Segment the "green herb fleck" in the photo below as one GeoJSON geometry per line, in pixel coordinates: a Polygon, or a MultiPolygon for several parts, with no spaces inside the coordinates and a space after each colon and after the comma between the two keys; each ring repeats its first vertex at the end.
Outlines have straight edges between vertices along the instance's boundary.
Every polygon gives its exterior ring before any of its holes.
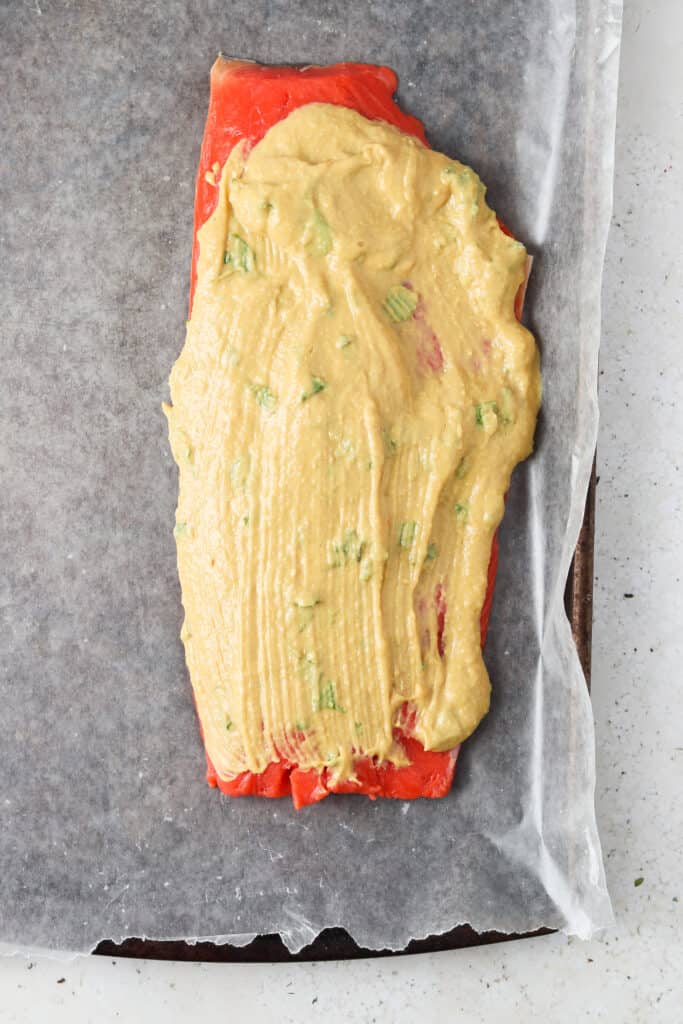
{"type": "Polygon", "coordinates": [[[426,555],[425,560],[430,562],[435,560],[437,556],[438,552],[438,548],[436,542],[430,542],[427,547],[426,555]]]}
{"type": "Polygon", "coordinates": [[[224,264],[235,267],[237,269],[244,272],[250,272],[255,269],[256,261],[254,253],[250,246],[238,234],[230,234],[224,257],[224,264]]]}
{"type": "Polygon", "coordinates": [[[469,511],[469,507],[467,503],[461,503],[459,502],[454,505],[454,512],[456,516],[460,521],[465,522],[468,520],[469,511]]]}
{"type": "Polygon", "coordinates": [[[327,558],[327,562],[328,568],[334,569],[342,566],[343,562],[341,546],[337,541],[331,541],[328,543],[327,558]]]}
{"type": "Polygon", "coordinates": [[[309,723],[306,721],[294,721],[294,729],[300,732],[305,732],[309,727],[309,723]]]}
{"type": "Polygon", "coordinates": [[[464,185],[468,184],[471,179],[473,171],[467,167],[460,167],[451,164],[444,168],[442,172],[442,178],[445,177],[456,176],[461,184],[464,185]]]}
{"type": "Polygon", "coordinates": [[[365,545],[360,539],[355,529],[345,530],[343,537],[341,548],[342,552],[346,558],[353,557],[357,562],[361,561],[362,556],[365,545]]]}
{"type": "MultiPolygon", "coordinates": [[[[320,687],[319,692],[315,708],[315,710],[334,710],[345,714],[345,709],[338,704],[336,696],[335,686],[332,681],[329,681],[320,687]]],[[[319,681],[322,683],[322,673],[319,681]]]]}
{"type": "Polygon", "coordinates": [[[398,442],[393,438],[391,436],[387,428],[382,428],[382,438],[387,456],[392,456],[396,453],[398,446],[398,442]]]}
{"type": "Polygon", "coordinates": [[[305,631],[311,624],[313,619],[314,609],[310,606],[305,608],[297,608],[297,620],[298,632],[301,633],[305,631]]]}
{"type": "MultiPolygon", "coordinates": [[[[368,544],[361,539],[355,529],[346,529],[343,534],[341,542],[336,540],[330,541],[328,545],[327,563],[329,568],[338,568],[350,561],[361,563],[367,550],[368,544]]],[[[363,579],[362,570],[361,568],[361,579],[363,579]]]]}
{"type": "Polygon", "coordinates": [[[644,881],[644,877],[639,877],[634,880],[634,887],[638,887],[642,885],[644,881]]]}
{"type": "Polygon", "coordinates": [[[414,521],[404,521],[401,525],[399,532],[399,546],[404,549],[409,549],[412,545],[417,532],[418,524],[414,521]]]}
{"type": "Polygon", "coordinates": [[[500,417],[503,424],[508,425],[515,422],[515,408],[513,392],[510,388],[505,387],[501,390],[500,399],[500,417]]]}
{"type": "Polygon", "coordinates": [[[226,731],[231,731],[233,727],[233,723],[229,716],[227,716],[226,719],[226,731]]]}
{"type": "Polygon", "coordinates": [[[347,438],[343,438],[335,450],[334,453],[335,458],[339,457],[343,457],[351,459],[355,458],[355,449],[351,440],[347,438]]]}
{"type": "Polygon", "coordinates": [[[393,322],[397,323],[408,320],[413,315],[418,303],[418,298],[414,292],[401,285],[396,285],[389,289],[383,305],[385,311],[393,322]]]}
{"type": "Polygon", "coordinates": [[[357,722],[354,722],[354,728],[357,734],[361,735],[363,731],[363,723],[359,721],[355,721],[357,722]]]}
{"type": "Polygon", "coordinates": [[[469,468],[469,464],[467,458],[463,457],[455,471],[454,475],[456,479],[462,479],[466,474],[469,468]]]}
{"type": "Polygon", "coordinates": [[[294,604],[296,611],[298,630],[299,633],[303,632],[312,623],[314,614],[314,609],[322,603],[321,598],[307,597],[295,599],[294,604]]]}
{"type": "Polygon", "coordinates": [[[248,526],[250,521],[250,517],[249,515],[245,515],[242,520],[242,522],[244,526],[248,526]]]}
{"type": "Polygon", "coordinates": [[[304,244],[306,249],[314,256],[325,256],[331,251],[333,243],[333,236],[330,226],[322,215],[319,210],[315,209],[313,215],[312,219],[307,226],[304,237],[304,244]]]}
{"type": "Polygon", "coordinates": [[[306,596],[294,600],[294,605],[298,608],[313,608],[322,603],[321,599],[316,597],[306,596]]]}
{"type": "Polygon", "coordinates": [[[221,355],[221,364],[223,367],[234,366],[238,365],[241,359],[241,356],[237,349],[228,345],[221,355]]]}
{"type": "Polygon", "coordinates": [[[336,348],[342,350],[346,348],[351,345],[354,339],[354,335],[342,334],[337,340],[335,344],[336,348]]]}
{"type": "Polygon", "coordinates": [[[484,425],[486,412],[489,410],[496,414],[498,413],[498,404],[494,401],[489,401],[475,405],[475,420],[477,425],[483,427],[484,425]]]}
{"type": "Polygon", "coordinates": [[[270,415],[274,412],[277,405],[277,396],[271,391],[267,385],[253,385],[252,390],[255,396],[257,402],[264,412],[270,415]]]}
{"type": "Polygon", "coordinates": [[[250,460],[248,455],[246,456],[240,456],[234,460],[231,466],[229,476],[231,485],[234,490],[245,490],[249,470],[249,466],[250,460]]]}
{"type": "Polygon", "coordinates": [[[175,538],[178,538],[186,534],[187,530],[187,522],[177,522],[174,527],[173,533],[175,538]]]}
{"type": "Polygon", "coordinates": [[[302,679],[308,677],[309,682],[313,683],[318,678],[314,653],[310,652],[296,652],[297,670],[302,679]]]}
{"type": "Polygon", "coordinates": [[[374,569],[373,561],[369,559],[365,559],[361,562],[360,577],[361,582],[368,582],[372,578],[374,569]]]}
{"type": "Polygon", "coordinates": [[[316,376],[312,376],[312,384],[310,390],[301,394],[301,402],[304,402],[319,393],[325,390],[327,386],[325,380],[316,376]]]}

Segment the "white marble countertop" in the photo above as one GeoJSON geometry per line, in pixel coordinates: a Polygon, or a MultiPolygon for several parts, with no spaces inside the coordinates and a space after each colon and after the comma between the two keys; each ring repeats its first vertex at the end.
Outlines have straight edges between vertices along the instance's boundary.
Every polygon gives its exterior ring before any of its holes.
{"type": "Polygon", "coordinates": [[[677,404],[683,387],[683,254],[683,104],[683,4],[678,0],[626,0],[618,124],[614,215],[605,273],[597,521],[593,694],[598,750],[597,804],[609,885],[617,917],[616,929],[589,944],[554,936],[456,952],[345,963],[281,965],[185,965],[87,958],[62,963],[46,958],[0,958],[0,1023],[160,1020],[168,1024],[212,1016],[224,1021],[316,1021],[335,1022],[462,1019],[471,1022],[598,1020],[674,1024],[683,1020],[683,801],[683,750],[681,705],[683,532],[681,472],[683,427],[677,404]]]}

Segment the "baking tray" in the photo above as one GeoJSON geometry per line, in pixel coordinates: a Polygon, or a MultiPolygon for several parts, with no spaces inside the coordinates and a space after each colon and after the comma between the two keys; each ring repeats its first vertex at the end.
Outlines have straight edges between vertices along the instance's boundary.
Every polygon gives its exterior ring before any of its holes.
{"type": "MultiPolygon", "coordinates": [[[[398,955],[436,952],[534,937],[553,933],[546,928],[522,934],[508,934],[492,931],[479,933],[467,925],[461,925],[446,932],[410,942],[404,950],[370,950],[359,946],[343,928],[329,928],[322,931],[313,942],[298,953],[291,953],[277,934],[258,936],[245,946],[205,942],[189,943],[182,940],[157,940],[129,938],[120,943],[103,939],[94,950],[94,955],[160,960],[238,963],[302,961],[316,961],[370,958],[398,955]]],[[[593,582],[596,472],[596,465],[594,460],[581,527],[565,590],[565,606],[589,691],[591,674],[593,582]]]]}

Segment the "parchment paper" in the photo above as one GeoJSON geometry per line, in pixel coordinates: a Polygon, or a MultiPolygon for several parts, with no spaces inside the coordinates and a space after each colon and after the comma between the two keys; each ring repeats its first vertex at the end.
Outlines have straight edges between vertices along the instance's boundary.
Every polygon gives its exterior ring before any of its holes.
{"type": "Polygon", "coordinates": [[[547,925],[585,938],[612,919],[594,816],[594,741],[589,699],[563,609],[563,587],[576,540],[596,437],[600,280],[611,201],[613,130],[621,13],[619,0],[462,0],[450,3],[360,2],[118,3],[33,1],[2,6],[2,239],[1,490],[0,942],[86,951],[104,937],[216,937],[240,943],[275,930],[297,951],[326,926],[343,925],[364,946],[402,948],[409,940],[468,922],[479,930],[521,931],[547,925]],[[182,344],[187,300],[195,169],[208,98],[208,70],[218,50],[271,62],[331,62],[345,58],[388,63],[399,72],[402,105],[425,121],[432,145],[473,165],[488,185],[491,204],[536,255],[527,308],[543,354],[544,402],[535,457],[516,473],[501,534],[501,566],[486,656],[494,688],[491,714],[461,752],[453,794],[445,801],[408,803],[337,797],[297,814],[288,801],[226,800],[204,783],[204,761],[180,641],[181,610],[172,531],[177,485],[160,404],[167,396],[167,374],[182,344]]]}

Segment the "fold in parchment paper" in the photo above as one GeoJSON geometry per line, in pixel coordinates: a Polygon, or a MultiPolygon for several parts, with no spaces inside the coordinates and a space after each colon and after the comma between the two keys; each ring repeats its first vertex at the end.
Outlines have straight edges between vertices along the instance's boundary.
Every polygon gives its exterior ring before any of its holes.
{"type": "Polygon", "coordinates": [[[4,253],[0,302],[4,335],[0,404],[3,501],[0,506],[2,653],[0,739],[0,943],[85,952],[104,937],[211,938],[245,944],[254,934],[277,932],[297,951],[327,926],[343,926],[364,946],[393,948],[465,922],[480,930],[521,931],[547,926],[585,937],[612,920],[594,815],[594,743],[590,703],[563,609],[564,584],[579,527],[596,437],[601,271],[611,203],[613,136],[621,10],[616,0],[484,0],[449,4],[330,2],[324,7],[278,3],[121,3],[113,20],[109,5],[99,1],[85,5],[53,4],[0,12],[4,54],[4,253]],[[167,372],[182,345],[188,285],[194,178],[208,97],[208,69],[219,50],[268,62],[375,61],[397,69],[403,107],[424,120],[431,145],[474,166],[488,186],[490,203],[536,256],[526,313],[543,352],[544,400],[535,456],[515,473],[501,535],[501,563],[486,658],[494,688],[491,713],[460,754],[453,793],[443,801],[396,802],[337,797],[296,814],[289,801],[229,800],[209,790],[180,640],[181,611],[172,532],[177,486],[160,405],[167,396],[167,372]]]}

